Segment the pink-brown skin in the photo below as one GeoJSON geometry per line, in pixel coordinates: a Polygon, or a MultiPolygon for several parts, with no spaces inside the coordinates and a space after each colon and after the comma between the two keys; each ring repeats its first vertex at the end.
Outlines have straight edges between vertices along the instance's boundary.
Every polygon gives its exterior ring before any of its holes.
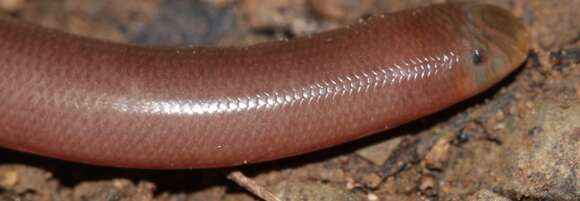
{"type": "Polygon", "coordinates": [[[218,48],[166,49],[117,44],[75,36],[6,19],[0,22],[0,146],[21,151],[90,164],[132,168],[165,169],[222,167],[272,160],[317,150],[346,142],[388,129],[435,112],[485,90],[515,69],[526,57],[528,35],[524,27],[508,12],[492,6],[469,4],[445,4],[410,10],[372,18],[364,22],[340,29],[286,42],[275,42],[240,48],[218,48]]]}

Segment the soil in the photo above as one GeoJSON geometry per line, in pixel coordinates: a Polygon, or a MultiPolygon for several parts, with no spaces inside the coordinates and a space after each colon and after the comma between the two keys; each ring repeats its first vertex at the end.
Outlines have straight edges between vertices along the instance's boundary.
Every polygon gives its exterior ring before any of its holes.
{"type": "MultiPolygon", "coordinates": [[[[522,200],[580,200],[580,11],[580,0],[479,0],[509,9],[523,20],[532,33],[531,49],[527,61],[512,75],[490,90],[444,111],[392,130],[341,146],[305,155],[277,161],[227,169],[165,171],[121,169],[80,164],[0,149],[0,200],[46,200],[50,201],[95,200],[119,201],[140,200],[174,201],[189,200],[230,200],[249,201],[259,199],[226,178],[229,171],[240,170],[277,195],[286,200],[522,200]]],[[[59,0],[45,1],[23,0],[0,0],[1,13],[29,22],[77,34],[113,41],[163,46],[234,46],[254,44],[269,40],[288,39],[339,27],[377,13],[394,11],[445,1],[437,0],[217,0],[183,1],[161,0],[59,0]]]]}

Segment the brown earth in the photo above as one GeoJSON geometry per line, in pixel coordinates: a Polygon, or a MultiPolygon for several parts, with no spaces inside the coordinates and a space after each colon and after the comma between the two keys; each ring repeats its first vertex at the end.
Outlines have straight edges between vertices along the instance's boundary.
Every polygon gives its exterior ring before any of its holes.
{"type": "MultiPolygon", "coordinates": [[[[580,0],[479,0],[509,9],[521,18],[531,30],[533,38],[530,56],[520,69],[493,89],[447,110],[396,129],[341,146],[294,158],[237,168],[252,177],[260,184],[287,200],[552,200],[580,200],[580,0]]],[[[168,46],[213,45],[245,45],[283,38],[290,38],[330,29],[351,23],[363,17],[382,12],[389,12],[444,1],[439,0],[221,0],[180,1],[164,0],[50,0],[0,0],[0,10],[5,14],[31,22],[77,34],[115,41],[168,46]]],[[[0,200],[28,200],[33,201],[106,200],[110,201],[149,200],[170,201],[193,200],[259,200],[226,178],[227,173],[235,169],[164,171],[135,170],[90,166],[29,155],[7,150],[0,150],[0,200]]]]}

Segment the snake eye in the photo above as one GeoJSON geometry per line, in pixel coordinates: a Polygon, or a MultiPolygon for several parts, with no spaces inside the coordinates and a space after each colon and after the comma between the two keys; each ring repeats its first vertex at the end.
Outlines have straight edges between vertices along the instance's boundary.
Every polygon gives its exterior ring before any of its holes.
{"type": "Polygon", "coordinates": [[[484,62],[485,62],[486,58],[483,51],[480,49],[474,49],[472,53],[472,61],[474,65],[479,65],[484,62]]]}

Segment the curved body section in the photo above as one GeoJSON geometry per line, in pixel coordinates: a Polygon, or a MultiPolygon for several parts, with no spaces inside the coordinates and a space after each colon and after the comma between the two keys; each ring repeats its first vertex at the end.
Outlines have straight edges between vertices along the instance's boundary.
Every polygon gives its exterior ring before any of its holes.
{"type": "Polygon", "coordinates": [[[231,166],[287,157],[339,144],[394,127],[442,109],[486,89],[516,68],[525,57],[527,49],[527,33],[522,25],[506,11],[491,6],[471,4],[447,4],[420,8],[372,18],[359,24],[287,42],[275,42],[240,48],[203,48],[181,49],[143,47],[112,43],[75,36],[6,19],[0,22],[0,145],[11,149],[85,163],[122,167],[158,169],[201,168],[231,166]]]}

